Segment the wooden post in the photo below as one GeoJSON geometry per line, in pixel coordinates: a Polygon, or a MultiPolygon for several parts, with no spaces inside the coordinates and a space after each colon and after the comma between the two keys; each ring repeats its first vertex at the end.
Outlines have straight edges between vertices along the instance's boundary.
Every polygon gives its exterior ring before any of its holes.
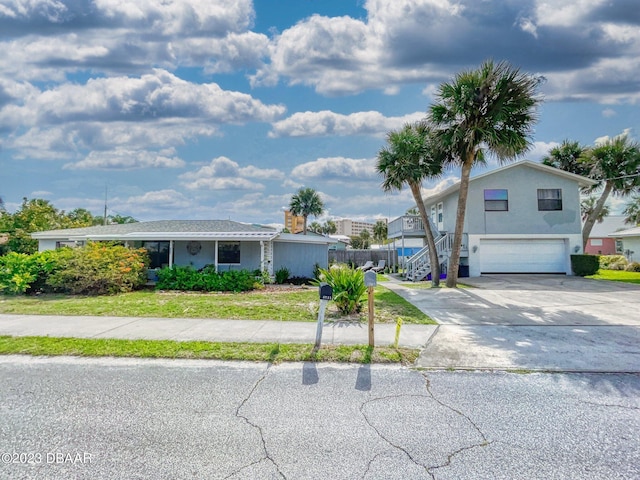
{"type": "Polygon", "coordinates": [[[369,346],[374,348],[374,287],[370,286],[368,288],[368,330],[369,346]]]}

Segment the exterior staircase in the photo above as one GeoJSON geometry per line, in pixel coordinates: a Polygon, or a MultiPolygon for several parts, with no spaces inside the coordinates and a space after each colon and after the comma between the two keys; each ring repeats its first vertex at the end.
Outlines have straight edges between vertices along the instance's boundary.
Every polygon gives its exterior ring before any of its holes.
{"type": "MultiPolygon", "coordinates": [[[[432,272],[430,261],[429,246],[427,245],[407,260],[405,267],[405,277],[413,282],[424,280],[432,272]]],[[[446,271],[446,266],[448,262],[448,252],[450,252],[453,239],[453,234],[444,233],[435,238],[436,251],[440,262],[440,272],[446,271]]]]}

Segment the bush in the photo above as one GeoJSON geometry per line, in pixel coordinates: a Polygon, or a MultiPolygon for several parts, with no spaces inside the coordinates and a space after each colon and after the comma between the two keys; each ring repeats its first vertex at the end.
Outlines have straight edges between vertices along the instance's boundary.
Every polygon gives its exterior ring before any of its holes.
{"type": "Polygon", "coordinates": [[[360,312],[364,301],[364,295],[367,289],[364,283],[364,274],[362,271],[350,268],[346,265],[335,265],[326,270],[320,269],[319,279],[313,283],[318,285],[324,281],[333,288],[333,300],[341,313],[346,315],[360,312]]]}
{"type": "Polygon", "coordinates": [[[284,284],[288,279],[290,275],[290,271],[285,267],[282,267],[275,272],[275,283],[278,284],[284,284]]]}
{"type": "Polygon", "coordinates": [[[640,262],[631,262],[625,267],[625,271],[632,272],[640,272],[640,262]]]}
{"type": "Polygon", "coordinates": [[[624,268],[628,263],[626,258],[622,255],[601,255],[599,258],[599,266],[601,269],[616,270],[624,270],[624,268]]]}
{"type": "Polygon", "coordinates": [[[158,280],[156,284],[156,289],[161,290],[206,291],[231,291],[235,292],[246,291],[254,289],[256,283],[254,273],[246,270],[221,272],[216,272],[214,266],[210,266],[206,267],[199,272],[189,266],[173,266],[163,268],[158,271],[158,280]]]}
{"type": "Polygon", "coordinates": [[[10,294],[20,294],[25,293],[30,286],[38,277],[38,268],[34,256],[21,253],[9,252],[7,255],[0,257],[0,292],[10,294]]]}
{"type": "Polygon", "coordinates": [[[73,294],[92,295],[111,294],[128,292],[146,285],[147,276],[148,255],[146,249],[132,249],[122,246],[102,244],[97,242],[92,242],[83,247],[70,249],[68,253],[63,255],[45,282],[48,288],[73,294]]]}
{"type": "Polygon", "coordinates": [[[580,276],[584,276],[596,274],[599,268],[599,260],[598,256],[594,255],[571,255],[571,263],[572,269],[575,275],[580,276]]]}

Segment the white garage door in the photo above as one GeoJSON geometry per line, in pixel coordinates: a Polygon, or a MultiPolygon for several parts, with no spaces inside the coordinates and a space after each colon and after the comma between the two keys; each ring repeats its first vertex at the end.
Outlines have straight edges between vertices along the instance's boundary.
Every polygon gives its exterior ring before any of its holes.
{"type": "Polygon", "coordinates": [[[560,239],[530,240],[524,239],[514,240],[482,239],[480,243],[480,259],[481,273],[566,273],[567,267],[567,257],[564,240],[560,239]]]}

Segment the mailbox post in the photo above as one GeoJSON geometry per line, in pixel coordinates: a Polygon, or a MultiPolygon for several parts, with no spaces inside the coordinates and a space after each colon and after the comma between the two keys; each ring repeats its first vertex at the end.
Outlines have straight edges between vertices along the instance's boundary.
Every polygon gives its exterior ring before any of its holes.
{"type": "Polygon", "coordinates": [[[368,293],[368,320],[369,346],[374,348],[374,288],[377,284],[377,275],[375,271],[368,270],[370,271],[365,272],[364,279],[365,286],[367,287],[368,293]]]}
{"type": "Polygon", "coordinates": [[[329,300],[332,300],[332,287],[326,283],[321,283],[319,287],[320,306],[318,315],[316,336],[315,345],[316,349],[320,348],[322,335],[323,325],[326,307],[329,300]]]}

